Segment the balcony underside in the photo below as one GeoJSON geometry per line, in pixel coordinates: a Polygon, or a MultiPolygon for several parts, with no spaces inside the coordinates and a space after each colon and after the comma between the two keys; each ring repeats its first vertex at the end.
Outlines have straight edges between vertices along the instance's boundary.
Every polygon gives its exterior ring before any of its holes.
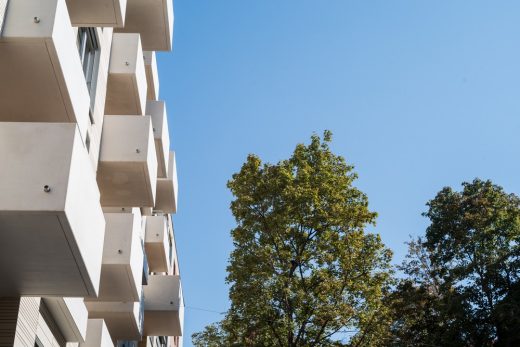
{"type": "Polygon", "coordinates": [[[112,42],[108,75],[105,109],[105,115],[144,115],[146,104],[147,85],[145,68],[140,36],[138,33],[115,33],[112,37],[112,42]]]}
{"type": "Polygon", "coordinates": [[[142,104],[146,91],[146,86],[136,80],[135,75],[129,74],[108,74],[107,91],[105,106],[105,114],[110,115],[143,115],[145,110],[142,104]]]}
{"type": "Polygon", "coordinates": [[[64,213],[57,214],[21,213],[11,213],[9,214],[0,214],[0,272],[1,276],[0,287],[0,296],[27,295],[50,296],[87,296],[96,293],[85,270],[78,266],[82,262],[77,248],[72,245],[76,242],[71,238],[70,226],[64,213]]]}
{"type": "Polygon", "coordinates": [[[155,210],[161,211],[165,213],[176,213],[177,209],[175,198],[175,188],[172,180],[159,178],[157,181],[156,202],[155,206],[155,210]]]}
{"type": "Polygon", "coordinates": [[[178,311],[145,311],[144,316],[144,333],[149,336],[182,336],[182,326],[180,321],[181,317],[178,311]]]}
{"type": "Polygon", "coordinates": [[[153,272],[161,272],[168,273],[168,252],[170,248],[169,243],[167,220],[165,216],[148,216],[146,222],[145,243],[144,243],[147,256],[149,269],[153,272]]]}
{"type": "Polygon", "coordinates": [[[146,243],[145,246],[147,255],[148,263],[150,271],[155,272],[168,272],[168,260],[167,255],[165,252],[164,245],[156,243],[146,243]]]}
{"type": "Polygon", "coordinates": [[[105,207],[119,207],[123,206],[144,207],[154,206],[156,189],[157,163],[150,116],[105,116],[104,119],[97,179],[101,195],[101,204],[105,207]]]}
{"type": "Polygon", "coordinates": [[[101,193],[101,204],[108,207],[112,206],[116,207],[123,206],[152,206],[154,203],[154,198],[150,190],[151,185],[146,168],[139,164],[134,163],[116,162],[100,162],[98,169],[98,182],[101,193]]]}
{"type": "MultiPolygon", "coordinates": [[[[64,73],[61,68],[63,62],[59,60],[51,39],[28,40],[0,41],[0,121],[23,122],[78,122],[81,130],[85,128],[88,120],[88,94],[83,78],[76,80],[77,88],[80,92],[79,97],[84,105],[77,104],[79,114],[75,115],[70,92],[65,81],[64,73]]],[[[78,69],[80,69],[79,60],[78,61],[78,69]]]]}
{"type": "Polygon", "coordinates": [[[113,340],[140,340],[142,336],[139,325],[139,302],[85,302],[89,312],[89,319],[103,319],[113,340]]]}
{"type": "Polygon", "coordinates": [[[104,243],[103,248],[103,259],[99,294],[98,301],[139,301],[141,296],[142,286],[143,259],[144,257],[141,238],[141,215],[139,209],[135,208],[131,213],[105,213],[106,226],[104,243]]]}
{"type": "Polygon", "coordinates": [[[105,301],[135,301],[139,300],[141,287],[141,283],[136,283],[130,265],[103,264],[102,267],[99,294],[99,299],[105,301]]]}
{"type": "Polygon", "coordinates": [[[144,334],[150,336],[182,336],[183,332],[183,326],[184,308],[181,284],[179,276],[151,275],[148,280],[148,285],[144,286],[144,298],[145,302],[144,321],[144,334]]]}
{"type": "Polygon", "coordinates": [[[70,16],[72,25],[86,27],[123,27],[126,10],[126,0],[66,0],[67,6],[70,16]]]}
{"type": "Polygon", "coordinates": [[[143,50],[150,51],[170,51],[172,48],[173,24],[173,5],[172,0],[128,0],[125,24],[125,27],[117,30],[118,32],[139,33],[141,36],[143,50]]]}
{"type": "Polygon", "coordinates": [[[65,0],[41,0],[37,1],[17,0],[9,0],[0,39],[0,121],[27,122],[63,122],[77,123],[83,140],[88,127],[90,98],[77,48],[75,32],[71,24],[65,0]]]}

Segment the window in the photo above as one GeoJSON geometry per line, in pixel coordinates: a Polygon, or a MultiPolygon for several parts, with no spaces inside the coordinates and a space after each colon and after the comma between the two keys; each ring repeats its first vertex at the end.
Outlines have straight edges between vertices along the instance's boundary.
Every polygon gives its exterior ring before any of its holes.
{"type": "Polygon", "coordinates": [[[117,343],[117,347],[137,347],[137,341],[130,341],[118,340],[117,343]]]}
{"type": "Polygon", "coordinates": [[[91,123],[95,123],[92,116],[94,106],[96,86],[100,52],[99,42],[95,28],[87,28],[83,27],[78,29],[77,44],[80,58],[87,86],[90,96],[90,117],[91,123]]]}
{"type": "Polygon", "coordinates": [[[39,340],[37,336],[35,342],[34,347],[44,347],[40,340],[39,340]]]}

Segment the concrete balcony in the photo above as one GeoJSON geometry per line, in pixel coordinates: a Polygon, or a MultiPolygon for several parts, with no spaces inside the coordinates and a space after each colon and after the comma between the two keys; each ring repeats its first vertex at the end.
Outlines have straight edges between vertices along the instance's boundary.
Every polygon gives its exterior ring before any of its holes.
{"type": "Polygon", "coordinates": [[[71,342],[80,343],[85,342],[87,332],[88,312],[82,298],[54,298],[48,297],[43,299],[61,333],[65,339],[66,342],[71,342]]]}
{"type": "Polygon", "coordinates": [[[143,54],[147,84],[147,100],[158,100],[159,96],[159,81],[157,65],[156,59],[156,55],[154,51],[144,51],[143,54]]]}
{"type": "Polygon", "coordinates": [[[138,33],[141,35],[143,49],[147,51],[169,51],[172,49],[173,27],[174,16],[172,0],[128,0],[125,24],[124,28],[118,30],[119,32],[138,33]]]}
{"type": "Polygon", "coordinates": [[[105,213],[106,226],[103,250],[103,256],[100,287],[98,301],[139,301],[142,287],[143,258],[144,258],[141,240],[141,216],[139,208],[133,208],[130,213],[105,213]]]}
{"type": "Polygon", "coordinates": [[[150,336],[182,336],[184,315],[184,307],[180,277],[179,276],[159,275],[151,275],[147,286],[144,286],[145,309],[144,314],[144,334],[150,336]]]}
{"type": "Polygon", "coordinates": [[[148,261],[149,270],[152,272],[168,272],[169,259],[171,248],[169,240],[167,217],[165,216],[148,216],[146,220],[145,247],[148,261]]]}
{"type": "Polygon", "coordinates": [[[110,115],[143,115],[145,110],[146,103],[147,85],[143,56],[139,34],[122,33],[113,34],[109,68],[105,106],[105,114],[110,115]]]}
{"type": "Polygon", "coordinates": [[[146,114],[151,116],[156,150],[158,166],[158,170],[157,173],[159,178],[167,178],[167,170],[169,162],[169,155],[170,139],[167,119],[166,106],[164,101],[147,101],[146,110],[146,114]]]}
{"type": "Polygon", "coordinates": [[[83,0],[66,0],[67,6],[69,12],[72,25],[83,27],[123,27],[126,10],[126,0],[91,0],[87,1],[83,0]]]}
{"type": "Polygon", "coordinates": [[[103,319],[107,327],[113,341],[120,340],[140,340],[142,335],[142,302],[86,302],[85,301],[89,314],[89,318],[103,319]]]}
{"type": "Polygon", "coordinates": [[[178,195],[178,186],[176,165],[175,156],[174,152],[170,151],[167,178],[157,178],[157,192],[156,201],[154,209],[166,213],[176,213],[177,209],[178,195]]]}
{"type": "Polygon", "coordinates": [[[79,344],[80,347],[114,347],[113,343],[107,328],[103,319],[88,319],[87,330],[87,336],[84,343],[79,344]]]}
{"type": "Polygon", "coordinates": [[[78,124],[82,138],[86,139],[86,133],[89,122],[89,109],[90,99],[76,44],[76,37],[70,22],[65,0],[42,0],[38,1],[10,0],[8,5],[0,42],[0,121],[23,122],[69,122],[78,124]]]}
{"type": "Polygon", "coordinates": [[[105,222],[99,201],[100,197],[90,162],[75,124],[59,123],[18,123],[0,122],[0,157],[4,164],[1,169],[0,192],[0,270],[2,277],[0,284],[0,296],[15,296],[26,295],[74,297],[97,296],[101,267],[105,222]]]}
{"type": "Polygon", "coordinates": [[[154,206],[156,190],[157,172],[157,161],[152,130],[151,116],[138,117],[134,116],[105,116],[104,119],[97,179],[101,194],[101,206],[114,207],[126,206],[143,207],[154,206]]]}

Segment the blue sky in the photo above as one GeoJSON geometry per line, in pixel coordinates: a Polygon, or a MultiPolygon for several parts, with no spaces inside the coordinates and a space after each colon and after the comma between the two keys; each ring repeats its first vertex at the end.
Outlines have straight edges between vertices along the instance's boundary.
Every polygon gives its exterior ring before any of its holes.
{"type": "Polygon", "coordinates": [[[461,182],[477,177],[490,178],[510,192],[520,192],[520,30],[520,1],[511,1],[285,0],[178,0],[175,4],[174,53],[159,55],[160,95],[167,102],[172,148],[176,151],[179,179],[179,208],[174,220],[186,306],[185,323],[185,346],[191,346],[191,335],[222,316],[195,308],[224,312],[228,306],[227,287],[224,282],[228,255],[232,248],[229,232],[235,224],[228,208],[231,198],[225,183],[240,167],[248,153],[255,153],[266,161],[275,162],[288,157],[297,143],[307,142],[312,133],[329,129],[334,133],[333,150],[355,166],[360,178],[355,184],[368,195],[371,209],[379,213],[377,227],[370,229],[381,234],[386,245],[395,251],[394,262],[400,262],[405,254],[408,235],[422,234],[428,222],[421,215],[428,200],[445,185],[459,187],[461,182]]]}

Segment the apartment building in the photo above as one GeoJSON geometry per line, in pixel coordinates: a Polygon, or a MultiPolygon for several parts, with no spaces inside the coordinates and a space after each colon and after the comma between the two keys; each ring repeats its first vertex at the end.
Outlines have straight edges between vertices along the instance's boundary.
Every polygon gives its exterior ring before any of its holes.
{"type": "Polygon", "coordinates": [[[172,217],[177,209],[177,179],[175,155],[171,150],[166,103],[159,99],[159,83],[155,52],[171,51],[173,34],[173,0],[0,0],[0,347],[80,347],[177,347],[182,345],[184,306],[172,217]]]}

